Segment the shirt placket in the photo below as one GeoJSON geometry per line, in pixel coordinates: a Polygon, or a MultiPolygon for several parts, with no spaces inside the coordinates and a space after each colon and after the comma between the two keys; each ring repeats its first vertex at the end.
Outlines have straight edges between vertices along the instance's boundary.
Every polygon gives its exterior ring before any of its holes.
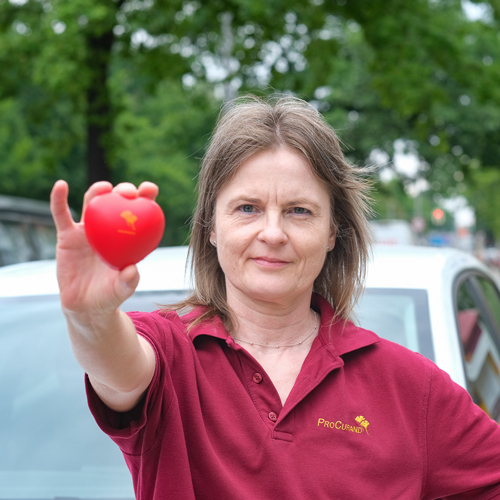
{"type": "Polygon", "coordinates": [[[273,438],[291,441],[293,433],[293,418],[295,406],[327,376],[329,372],[342,366],[343,362],[331,344],[325,345],[321,342],[315,342],[304,364],[306,374],[302,369],[284,407],[272,381],[263,368],[247,351],[232,340],[228,338],[227,343],[239,359],[241,369],[240,376],[250,396],[259,415],[270,431],[273,438]],[[311,362],[314,357],[313,370],[307,369],[311,362]]]}
{"type": "Polygon", "coordinates": [[[231,338],[226,341],[232,353],[233,365],[248,393],[261,419],[271,432],[274,430],[279,419],[279,416],[283,408],[279,395],[274,385],[262,366],[242,347],[235,343],[231,338]],[[233,364],[237,358],[238,370],[233,364]]]}
{"type": "Polygon", "coordinates": [[[241,350],[237,353],[241,360],[242,372],[245,384],[256,409],[263,421],[270,430],[274,431],[282,409],[282,404],[278,393],[270,378],[260,364],[253,358],[241,350]]]}

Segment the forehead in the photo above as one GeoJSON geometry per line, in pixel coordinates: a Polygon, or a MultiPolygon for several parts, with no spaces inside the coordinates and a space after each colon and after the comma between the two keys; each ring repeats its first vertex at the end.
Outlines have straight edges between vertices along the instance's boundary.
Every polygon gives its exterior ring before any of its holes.
{"type": "Polygon", "coordinates": [[[318,178],[306,157],[300,152],[287,148],[276,148],[257,152],[241,164],[223,186],[218,196],[237,191],[245,192],[252,191],[280,190],[283,194],[290,191],[299,191],[304,194],[308,193],[328,196],[328,191],[325,183],[318,178]]]}

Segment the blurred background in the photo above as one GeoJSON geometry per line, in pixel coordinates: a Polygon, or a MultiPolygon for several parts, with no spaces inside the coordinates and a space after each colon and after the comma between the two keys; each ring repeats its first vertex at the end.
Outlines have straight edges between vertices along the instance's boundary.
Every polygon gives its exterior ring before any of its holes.
{"type": "Polygon", "coordinates": [[[377,241],[387,244],[408,243],[435,246],[452,246],[471,252],[493,267],[499,266],[500,213],[500,1],[474,2],[467,0],[372,0],[364,2],[349,0],[0,0],[0,265],[48,257],[53,250],[54,234],[46,204],[53,182],[61,177],[70,183],[70,203],[77,217],[86,186],[98,180],[141,182],[148,179],[160,185],[159,202],[167,218],[163,245],[186,244],[199,163],[223,102],[248,92],[264,95],[277,91],[293,94],[310,101],[336,130],[352,163],[369,167],[374,184],[374,229],[377,241]]]}

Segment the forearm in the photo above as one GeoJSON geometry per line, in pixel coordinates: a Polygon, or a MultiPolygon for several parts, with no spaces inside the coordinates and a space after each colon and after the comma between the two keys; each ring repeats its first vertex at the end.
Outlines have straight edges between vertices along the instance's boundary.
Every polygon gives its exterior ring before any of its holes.
{"type": "Polygon", "coordinates": [[[91,382],[97,393],[108,406],[118,411],[125,411],[133,407],[147,388],[153,376],[155,362],[153,350],[147,341],[138,335],[132,322],[128,316],[122,311],[118,310],[111,314],[84,316],[66,312],[69,333],[74,353],[79,363],[89,376],[91,382]]]}

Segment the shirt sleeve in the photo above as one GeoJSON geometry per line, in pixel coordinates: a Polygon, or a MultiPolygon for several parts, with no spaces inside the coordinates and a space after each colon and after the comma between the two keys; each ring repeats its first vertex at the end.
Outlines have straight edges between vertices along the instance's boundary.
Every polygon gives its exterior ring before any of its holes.
{"type": "Polygon", "coordinates": [[[475,404],[467,392],[451,380],[448,374],[433,365],[431,372],[426,420],[427,476],[423,499],[445,498],[452,500],[483,500],[500,499],[500,426],[475,404]]]}
{"type": "MultiPolygon", "coordinates": [[[[134,313],[129,313],[139,335],[143,336],[151,345],[155,353],[155,371],[149,387],[139,404],[130,411],[121,413],[108,408],[96,394],[87,375],[86,380],[87,398],[90,410],[101,430],[107,434],[117,443],[124,453],[135,455],[142,455],[156,442],[161,435],[168,420],[169,410],[175,398],[175,393],[169,368],[172,360],[175,356],[175,342],[173,338],[177,325],[157,313],[134,313]]],[[[187,342],[186,335],[177,335],[187,342]]]]}

